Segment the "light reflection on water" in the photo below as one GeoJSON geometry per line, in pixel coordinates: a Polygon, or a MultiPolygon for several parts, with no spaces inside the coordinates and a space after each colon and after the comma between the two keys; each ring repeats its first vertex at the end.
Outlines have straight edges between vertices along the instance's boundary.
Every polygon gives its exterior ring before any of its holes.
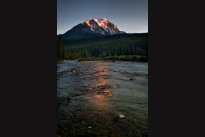
{"type": "Polygon", "coordinates": [[[92,95],[90,99],[88,99],[91,104],[93,104],[93,105],[97,110],[108,109],[108,105],[109,105],[107,101],[108,101],[107,98],[108,97],[112,96],[112,94],[111,90],[108,85],[109,85],[109,80],[106,78],[102,76],[106,76],[108,73],[108,69],[106,65],[102,62],[99,62],[98,64],[97,62],[95,67],[98,72],[97,74],[98,78],[90,80],[90,81],[87,82],[90,83],[94,83],[95,87],[96,90],[94,95],[92,95]]]}

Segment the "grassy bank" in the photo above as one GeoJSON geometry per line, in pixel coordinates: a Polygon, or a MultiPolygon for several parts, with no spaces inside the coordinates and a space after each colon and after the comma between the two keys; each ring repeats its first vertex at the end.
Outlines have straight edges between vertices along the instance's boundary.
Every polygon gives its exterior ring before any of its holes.
{"type": "Polygon", "coordinates": [[[121,61],[140,61],[147,62],[148,60],[146,56],[131,55],[122,55],[118,56],[113,56],[98,58],[100,57],[94,57],[84,58],[82,57],[75,60],[82,61],[96,61],[105,60],[109,60],[116,61],[114,60],[118,61],[116,60],[121,61]]]}

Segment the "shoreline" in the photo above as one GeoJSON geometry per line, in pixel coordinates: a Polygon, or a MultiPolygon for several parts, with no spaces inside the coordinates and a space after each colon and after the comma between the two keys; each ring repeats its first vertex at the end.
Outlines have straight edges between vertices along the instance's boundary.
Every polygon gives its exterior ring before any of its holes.
{"type": "Polygon", "coordinates": [[[113,60],[115,61],[111,60],[102,60],[104,59],[100,60],[79,60],[75,59],[71,60],[69,59],[65,59],[63,60],[58,60],[57,63],[59,63],[65,61],[71,61],[82,62],[91,61],[92,62],[97,61],[110,62],[122,61],[123,62],[137,62],[144,63],[148,63],[148,61],[144,61],[134,60],[113,60]]]}

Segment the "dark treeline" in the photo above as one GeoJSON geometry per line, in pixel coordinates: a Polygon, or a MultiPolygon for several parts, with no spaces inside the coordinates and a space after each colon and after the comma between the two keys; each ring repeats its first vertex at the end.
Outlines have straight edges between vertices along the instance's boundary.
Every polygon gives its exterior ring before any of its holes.
{"type": "Polygon", "coordinates": [[[58,39],[58,59],[84,59],[91,60],[95,58],[102,59],[106,59],[127,60],[140,60],[147,61],[148,51],[148,37],[147,33],[143,34],[131,34],[117,35],[101,37],[91,39],[87,40],[83,40],[75,41],[64,43],[64,47],[62,41],[59,37],[58,39]]]}
{"type": "Polygon", "coordinates": [[[57,38],[57,60],[62,60],[66,59],[64,47],[63,41],[59,38],[57,38]]]}
{"type": "MultiPolygon", "coordinates": [[[[142,37],[148,37],[148,33],[135,33],[131,34],[122,34],[110,35],[96,36],[92,38],[87,39],[85,38],[86,39],[71,40],[65,40],[63,41],[64,45],[68,46],[73,44],[77,43],[81,42],[80,43],[84,42],[85,43],[93,41],[107,40],[111,39],[120,38],[125,38],[129,37],[130,38],[134,38],[139,37],[137,38],[142,37]]],[[[63,39],[61,34],[57,36],[59,39],[63,39]]]]}

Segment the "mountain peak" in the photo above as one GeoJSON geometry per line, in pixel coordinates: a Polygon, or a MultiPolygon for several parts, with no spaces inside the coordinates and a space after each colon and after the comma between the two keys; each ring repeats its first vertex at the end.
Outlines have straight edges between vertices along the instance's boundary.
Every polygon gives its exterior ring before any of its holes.
{"type": "Polygon", "coordinates": [[[74,27],[63,34],[62,33],[62,38],[64,41],[75,40],[83,39],[87,39],[104,35],[111,35],[120,34],[124,34],[125,32],[119,30],[117,26],[117,25],[114,24],[107,19],[105,18],[101,18],[97,19],[87,19],[82,23],[79,24],[75,26],[74,27]]]}
{"type": "Polygon", "coordinates": [[[83,23],[86,24],[91,30],[92,31],[96,31],[94,32],[100,33],[104,35],[108,34],[110,35],[123,33],[118,29],[117,25],[116,25],[111,22],[106,18],[100,18],[98,19],[88,19],[83,23]]]}

